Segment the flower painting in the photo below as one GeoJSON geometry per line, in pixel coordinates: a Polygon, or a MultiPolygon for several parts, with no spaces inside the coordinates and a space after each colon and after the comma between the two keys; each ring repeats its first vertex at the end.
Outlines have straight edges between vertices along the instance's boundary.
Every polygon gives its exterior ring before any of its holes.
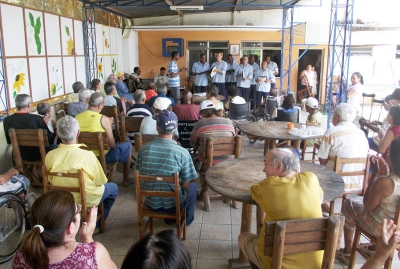
{"type": "Polygon", "coordinates": [[[99,78],[103,79],[104,78],[103,71],[103,57],[100,57],[100,61],[98,63],[97,68],[98,74],[98,78],[99,78]]]}
{"type": "Polygon", "coordinates": [[[29,75],[27,65],[27,59],[16,58],[14,59],[6,59],[7,76],[8,84],[8,89],[10,100],[10,107],[14,107],[15,103],[14,102],[15,97],[19,94],[29,94],[29,86],[30,88],[29,75]]]}
{"type": "Polygon", "coordinates": [[[103,29],[103,33],[104,45],[105,48],[109,48],[110,47],[109,40],[107,39],[105,31],[103,29]]]}
{"type": "Polygon", "coordinates": [[[15,80],[13,84],[13,98],[15,98],[17,94],[17,92],[20,93],[21,91],[21,87],[23,87],[26,85],[24,84],[25,78],[25,73],[20,73],[16,75],[15,80]]]}
{"type": "Polygon", "coordinates": [[[51,71],[52,73],[51,79],[53,79],[50,84],[50,90],[51,96],[57,95],[56,94],[59,90],[63,88],[61,82],[60,84],[59,75],[59,68],[57,67],[52,67],[51,71]]]}
{"type": "Polygon", "coordinates": [[[71,36],[70,34],[70,30],[68,26],[65,26],[65,31],[68,37],[67,42],[66,40],[67,44],[66,51],[67,55],[75,55],[75,46],[74,41],[71,36]]]}

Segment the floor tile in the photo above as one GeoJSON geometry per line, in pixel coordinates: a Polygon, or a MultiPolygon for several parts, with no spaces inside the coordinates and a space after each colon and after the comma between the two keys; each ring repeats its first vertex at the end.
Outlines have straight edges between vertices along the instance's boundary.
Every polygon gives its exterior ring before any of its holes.
{"type": "Polygon", "coordinates": [[[208,224],[207,224],[202,224],[201,236],[200,239],[205,240],[205,239],[214,240],[231,240],[231,225],[208,224]]]}
{"type": "Polygon", "coordinates": [[[186,228],[186,238],[189,239],[200,239],[200,236],[202,224],[200,223],[192,223],[191,225],[186,228]]]}
{"type": "Polygon", "coordinates": [[[231,212],[226,210],[222,211],[217,211],[213,210],[210,212],[204,212],[203,217],[203,223],[220,224],[231,224],[230,216],[231,212]]]}
{"type": "Polygon", "coordinates": [[[211,268],[220,269],[228,269],[229,267],[229,265],[228,260],[211,260],[199,259],[197,262],[197,269],[213,269],[211,268]]]}
{"type": "Polygon", "coordinates": [[[125,255],[131,246],[134,238],[133,237],[119,236],[105,235],[101,242],[106,248],[110,254],[125,255]]]}
{"type": "Polygon", "coordinates": [[[231,245],[231,241],[211,240],[200,240],[200,243],[198,255],[198,259],[222,259],[226,260],[232,258],[231,245]]]}
{"type": "Polygon", "coordinates": [[[194,240],[188,239],[184,241],[181,242],[187,247],[188,251],[189,250],[192,259],[197,259],[198,250],[199,246],[199,240],[194,240]]]}
{"type": "Polygon", "coordinates": [[[137,221],[129,220],[115,220],[109,229],[107,233],[107,235],[120,236],[133,237],[137,236],[138,232],[138,228],[137,221]]]}

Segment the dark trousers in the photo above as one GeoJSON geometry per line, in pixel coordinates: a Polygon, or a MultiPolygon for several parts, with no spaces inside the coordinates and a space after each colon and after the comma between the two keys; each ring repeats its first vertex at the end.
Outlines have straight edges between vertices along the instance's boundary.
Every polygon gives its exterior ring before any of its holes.
{"type": "Polygon", "coordinates": [[[237,87],[240,89],[240,96],[244,98],[247,103],[249,100],[249,94],[250,88],[237,87]]]}
{"type": "Polygon", "coordinates": [[[225,83],[213,83],[213,85],[217,86],[219,90],[219,95],[223,95],[225,97],[224,100],[220,100],[222,101],[227,100],[227,94],[226,90],[225,83]]]}
{"type": "Polygon", "coordinates": [[[208,86],[199,86],[195,85],[195,93],[197,93],[206,92],[206,87],[208,86]]]}
{"type": "Polygon", "coordinates": [[[276,84],[276,83],[271,82],[271,89],[275,88],[276,84]]]}
{"type": "Polygon", "coordinates": [[[252,99],[251,104],[251,109],[254,109],[256,104],[255,105],[256,94],[256,90],[257,86],[256,84],[252,84],[250,87],[250,98],[252,99]]]}
{"type": "MultiPolygon", "coordinates": [[[[105,187],[104,192],[100,201],[101,202],[103,202],[104,208],[104,220],[106,220],[115,201],[118,195],[118,186],[114,183],[105,183],[104,186],[105,187]]],[[[96,226],[98,228],[99,228],[99,224],[97,221],[96,226]]]]}
{"type": "MultiPolygon", "coordinates": [[[[187,195],[185,200],[180,202],[180,208],[186,208],[186,225],[189,226],[194,220],[194,214],[196,202],[198,187],[196,183],[192,182],[191,182],[188,189],[185,191],[187,191],[187,195]]],[[[153,209],[154,211],[159,212],[166,212],[168,213],[175,212],[175,205],[174,207],[168,208],[163,208],[153,209]]]]}
{"type": "Polygon", "coordinates": [[[230,86],[235,85],[236,87],[236,82],[225,82],[225,85],[226,91],[230,86]]]}
{"type": "Polygon", "coordinates": [[[254,99],[255,105],[256,107],[261,104],[261,99],[264,98],[264,101],[266,99],[269,94],[269,92],[266,92],[256,91],[254,97],[255,95],[254,99]]]}

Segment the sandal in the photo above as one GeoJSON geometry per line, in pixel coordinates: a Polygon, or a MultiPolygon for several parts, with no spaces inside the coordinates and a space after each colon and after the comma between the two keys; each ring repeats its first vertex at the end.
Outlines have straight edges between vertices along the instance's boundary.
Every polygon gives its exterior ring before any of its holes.
{"type": "Polygon", "coordinates": [[[337,250],[336,253],[335,257],[340,261],[347,265],[349,264],[350,256],[352,254],[348,254],[344,253],[344,250],[345,249],[341,248],[337,250]]]}
{"type": "Polygon", "coordinates": [[[128,187],[132,185],[132,183],[133,185],[135,181],[133,180],[131,181],[122,183],[123,188],[124,187],[128,187]]]}

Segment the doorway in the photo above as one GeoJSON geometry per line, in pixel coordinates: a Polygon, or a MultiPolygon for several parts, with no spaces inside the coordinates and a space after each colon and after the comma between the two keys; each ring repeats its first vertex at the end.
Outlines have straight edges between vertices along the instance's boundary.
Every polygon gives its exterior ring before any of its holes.
{"type": "MultiPolygon", "coordinates": [[[[297,85],[297,89],[300,89],[301,85],[301,81],[299,77],[302,71],[306,69],[307,65],[311,64],[315,69],[317,73],[317,83],[316,87],[317,91],[317,99],[321,96],[320,93],[321,86],[322,56],[322,49],[309,49],[298,62],[298,72],[297,81],[298,81],[297,85]]],[[[300,48],[299,53],[299,57],[305,50],[300,48]]]]}

